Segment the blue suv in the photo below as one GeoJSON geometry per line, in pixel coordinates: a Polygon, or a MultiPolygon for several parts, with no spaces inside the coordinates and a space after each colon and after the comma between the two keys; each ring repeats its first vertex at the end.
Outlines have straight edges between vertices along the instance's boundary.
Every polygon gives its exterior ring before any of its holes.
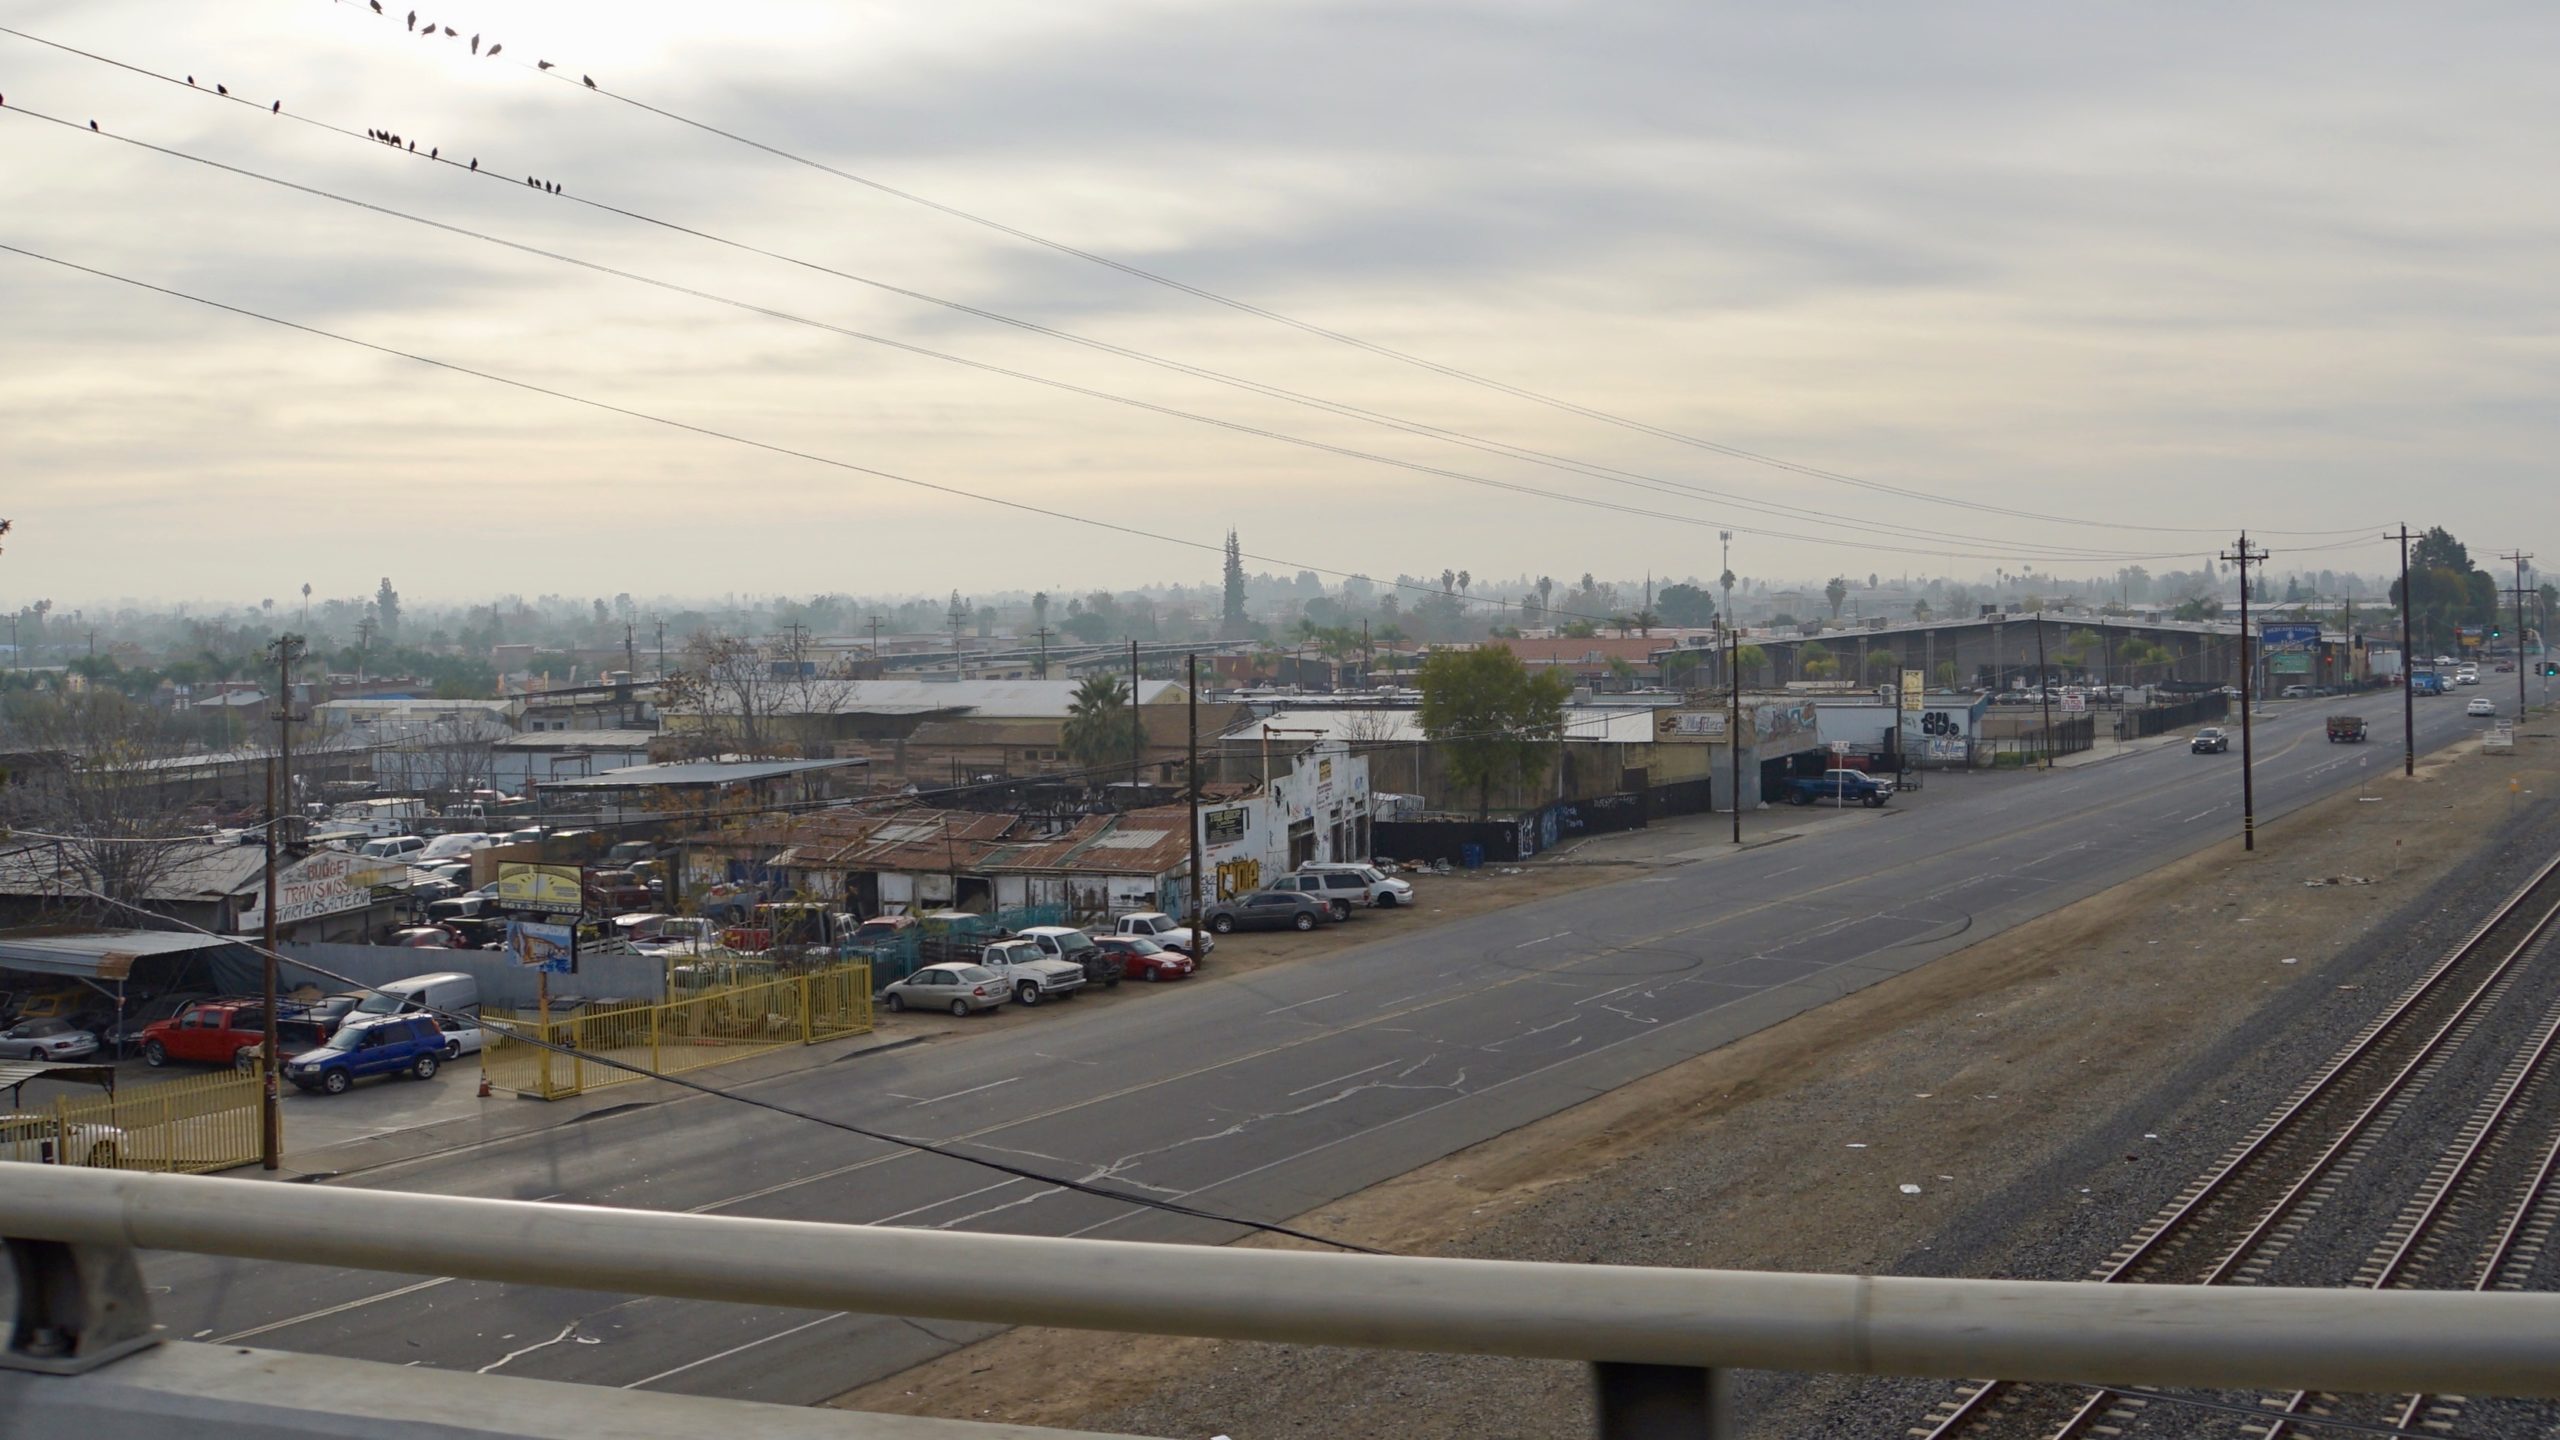
{"type": "Polygon", "coordinates": [[[343,1024],[322,1047],[301,1054],[283,1067],[283,1076],[304,1092],[345,1093],[357,1079],[388,1075],[409,1075],[422,1081],[434,1077],[446,1057],[446,1041],[432,1019],[421,1014],[343,1024]]]}

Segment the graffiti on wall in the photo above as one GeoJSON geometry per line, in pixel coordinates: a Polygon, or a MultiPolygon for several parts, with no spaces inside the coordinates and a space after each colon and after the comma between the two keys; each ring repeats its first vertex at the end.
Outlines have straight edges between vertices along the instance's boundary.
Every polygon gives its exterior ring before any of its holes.
{"type": "Polygon", "coordinates": [[[1755,738],[1763,742],[1800,734],[1812,735],[1817,729],[1817,710],[1813,702],[1758,704],[1753,709],[1755,738]]]}
{"type": "Polygon", "coordinates": [[[1224,901],[1261,888],[1262,862],[1256,858],[1240,858],[1218,862],[1215,868],[1216,899],[1224,901]]]}

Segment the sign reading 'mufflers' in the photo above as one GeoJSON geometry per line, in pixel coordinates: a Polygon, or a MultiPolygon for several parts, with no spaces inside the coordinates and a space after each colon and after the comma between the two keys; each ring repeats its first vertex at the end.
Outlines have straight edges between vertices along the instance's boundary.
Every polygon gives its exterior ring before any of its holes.
{"type": "Polygon", "coordinates": [[[1728,732],[1728,715],[1722,711],[1683,711],[1662,713],[1657,718],[1657,734],[1666,737],[1715,740],[1723,740],[1728,732]]]}

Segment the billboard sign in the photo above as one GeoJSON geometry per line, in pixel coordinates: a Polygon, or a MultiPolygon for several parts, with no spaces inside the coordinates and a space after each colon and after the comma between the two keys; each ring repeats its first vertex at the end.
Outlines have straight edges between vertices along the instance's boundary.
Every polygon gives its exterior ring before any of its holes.
{"type": "Polygon", "coordinates": [[[2309,674],[2321,640],[2321,628],[2317,623],[2271,622],[2261,626],[2261,644],[2270,674],[2309,674]]]}
{"type": "Polygon", "coordinates": [[[372,902],[374,885],[399,865],[345,852],[320,850],[280,873],[277,879],[277,923],[286,924],[362,909],[372,902]]]}
{"type": "Polygon", "coordinates": [[[497,870],[497,907],[502,910],[545,914],[578,915],[584,908],[583,880],[579,867],[502,861],[497,870]]]}
{"type": "Polygon", "coordinates": [[[2475,650],[2483,648],[2485,644],[2484,626],[2474,625],[2457,626],[2458,647],[2465,650],[2475,650]]]}
{"type": "Polygon", "coordinates": [[[1204,845],[1219,846],[1241,843],[1245,838],[1249,811],[1245,806],[1209,811],[1203,816],[1204,845]]]}
{"type": "Polygon", "coordinates": [[[574,973],[576,966],[576,930],[574,925],[511,921],[507,926],[505,943],[508,951],[520,966],[557,974],[574,973]]]}
{"type": "Polygon", "coordinates": [[[1924,671],[1912,669],[1906,669],[1901,672],[1901,709],[1906,712],[1917,713],[1926,709],[1926,688],[1924,671]]]}
{"type": "Polygon", "coordinates": [[[1722,741],[1729,732],[1728,715],[1722,711],[1683,711],[1660,714],[1657,720],[1657,733],[1664,737],[1722,741]]]}

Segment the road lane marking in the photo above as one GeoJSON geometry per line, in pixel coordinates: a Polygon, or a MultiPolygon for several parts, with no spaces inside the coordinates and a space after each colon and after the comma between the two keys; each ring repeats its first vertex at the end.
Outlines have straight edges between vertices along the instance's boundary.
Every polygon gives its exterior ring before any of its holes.
{"type": "Polygon", "coordinates": [[[1516,950],[1530,948],[1534,946],[1544,944],[1557,939],[1564,938],[1573,932],[1560,932],[1536,939],[1523,942],[1512,947],[1516,950]]]}
{"type": "Polygon", "coordinates": [[[1329,994],[1262,1012],[1265,1015],[1276,1015],[1334,998],[1339,998],[1348,992],[1334,992],[1329,994]]]}
{"type": "Polygon", "coordinates": [[[1286,1098],[1291,1098],[1367,1074],[1397,1063],[1394,1058],[1368,1067],[1323,1081],[1289,1092],[1286,1098]]]}
{"type": "Polygon", "coordinates": [[[456,1277],[441,1277],[382,1292],[221,1336],[210,1342],[219,1345],[232,1344],[274,1331],[321,1319],[453,1283],[456,1277]]]}
{"type": "Polygon", "coordinates": [[[844,1317],[843,1311],[825,1315],[783,1331],[748,1342],[623,1385],[619,1389],[636,1389],[736,1355],[750,1349],[803,1332],[844,1317]]]}
{"type": "Polygon", "coordinates": [[[926,1099],[916,1100],[907,1108],[918,1108],[939,1103],[943,1101],[983,1092],[1014,1083],[1022,1077],[1010,1077],[1010,1078],[926,1099]]]}

